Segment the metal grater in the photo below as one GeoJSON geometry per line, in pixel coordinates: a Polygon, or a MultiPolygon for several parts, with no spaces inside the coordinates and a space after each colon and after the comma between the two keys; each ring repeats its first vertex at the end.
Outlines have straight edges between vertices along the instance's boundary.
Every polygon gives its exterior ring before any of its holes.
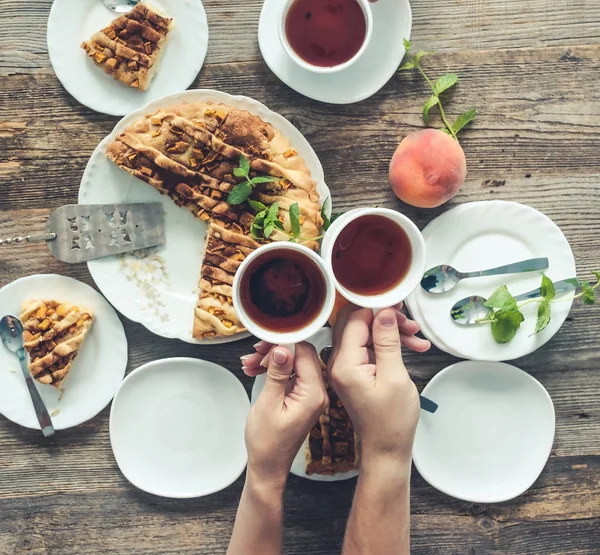
{"type": "Polygon", "coordinates": [[[46,241],[50,250],[58,260],[69,263],[76,263],[164,244],[165,240],[165,224],[162,203],[134,203],[128,204],[85,205],[65,205],[52,212],[47,222],[45,234],[0,240],[0,245],[14,243],[46,241]]]}

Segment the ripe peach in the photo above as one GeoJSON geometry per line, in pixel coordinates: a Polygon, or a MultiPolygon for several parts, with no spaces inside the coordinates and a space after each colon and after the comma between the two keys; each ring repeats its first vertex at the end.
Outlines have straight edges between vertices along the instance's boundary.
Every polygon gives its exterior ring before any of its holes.
{"type": "Polygon", "coordinates": [[[401,142],[394,153],[390,164],[389,179],[392,187],[397,197],[408,204],[422,208],[431,208],[439,206],[455,196],[465,180],[466,172],[466,159],[462,148],[450,135],[435,129],[424,129],[407,135],[401,142]]]}

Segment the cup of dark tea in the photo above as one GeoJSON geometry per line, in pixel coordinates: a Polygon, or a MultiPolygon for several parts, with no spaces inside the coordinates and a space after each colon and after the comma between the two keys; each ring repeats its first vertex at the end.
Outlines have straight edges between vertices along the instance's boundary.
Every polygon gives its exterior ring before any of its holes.
{"type": "Polygon", "coordinates": [[[369,0],[282,0],[283,6],[278,28],[279,39],[285,52],[297,64],[304,69],[316,73],[331,73],[343,70],[359,59],[367,47],[372,35],[373,21],[369,0]]]}
{"type": "Polygon", "coordinates": [[[349,211],[335,221],[331,226],[324,237],[321,250],[322,256],[328,269],[334,278],[335,285],[340,294],[355,305],[376,310],[394,306],[400,303],[419,285],[425,270],[425,244],[423,236],[415,224],[407,217],[396,211],[383,208],[364,208],[349,211]]]}
{"type": "Polygon", "coordinates": [[[309,338],[325,325],[333,309],[335,298],[335,289],[332,279],[322,258],[307,247],[292,242],[274,242],[260,247],[249,255],[242,263],[236,272],[233,285],[233,304],[241,322],[248,331],[260,339],[273,344],[284,345],[292,350],[294,345],[309,338]]]}

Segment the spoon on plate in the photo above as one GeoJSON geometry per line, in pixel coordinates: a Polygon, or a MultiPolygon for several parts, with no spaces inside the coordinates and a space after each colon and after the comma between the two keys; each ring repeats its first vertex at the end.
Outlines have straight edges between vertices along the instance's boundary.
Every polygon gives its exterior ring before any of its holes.
{"type": "MultiPolygon", "coordinates": [[[[465,325],[471,325],[478,324],[485,320],[492,314],[493,310],[485,306],[486,299],[480,296],[470,296],[459,301],[451,308],[450,313],[451,318],[458,324],[465,325]]],[[[557,295],[573,291],[577,288],[578,284],[577,277],[560,281],[554,283],[555,293],[557,295]]],[[[541,295],[541,288],[533,290],[515,297],[517,302],[538,297],[541,295]]]]}
{"type": "Polygon", "coordinates": [[[109,9],[117,13],[124,13],[128,12],[136,5],[141,1],[139,0],[101,0],[104,5],[109,9]]]}
{"type": "MultiPolygon", "coordinates": [[[[431,413],[435,413],[439,407],[436,403],[429,399],[420,395],[420,403],[421,409],[431,413]]],[[[320,360],[326,365],[329,358],[331,354],[332,349],[329,345],[329,347],[325,347],[320,351],[319,356],[320,360]]]]}
{"type": "Polygon", "coordinates": [[[447,265],[436,266],[426,271],[421,281],[421,285],[427,292],[436,294],[448,292],[455,287],[460,280],[470,278],[493,276],[497,275],[518,273],[543,270],[548,268],[549,264],[548,258],[534,258],[486,270],[466,273],[460,272],[451,266],[447,265]]]}
{"type": "Polygon", "coordinates": [[[0,337],[3,343],[7,348],[18,356],[25,379],[34,407],[44,437],[52,437],[55,433],[50,416],[38,391],[28,368],[24,349],[23,334],[23,327],[21,322],[16,316],[6,315],[0,321],[0,337]]]}

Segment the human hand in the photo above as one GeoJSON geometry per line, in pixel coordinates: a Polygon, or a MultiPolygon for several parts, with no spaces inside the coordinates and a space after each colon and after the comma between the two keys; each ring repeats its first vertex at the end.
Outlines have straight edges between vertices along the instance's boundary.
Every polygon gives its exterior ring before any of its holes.
{"type": "Polygon", "coordinates": [[[401,351],[401,320],[398,312],[393,309],[382,310],[374,317],[371,309],[359,309],[349,306],[342,310],[334,327],[332,352],[329,361],[332,383],[350,416],[361,441],[362,451],[362,466],[370,464],[374,459],[389,458],[410,466],[414,436],[420,413],[419,395],[403,363],[401,351]]]}
{"type": "Polygon", "coordinates": [[[246,428],[246,443],[248,454],[248,472],[261,481],[277,487],[283,487],[294,459],[310,430],[326,407],[327,397],[320,364],[314,347],[307,343],[298,343],[294,359],[288,349],[279,346],[271,348],[264,357],[263,366],[268,368],[265,385],[258,399],[250,411],[246,428]],[[296,373],[290,380],[293,369],[296,373]]]}
{"type": "MultiPolygon", "coordinates": [[[[402,346],[419,353],[428,351],[432,344],[427,340],[419,338],[414,335],[420,331],[420,327],[418,323],[410,319],[399,310],[402,306],[401,304],[393,309],[397,312],[398,327],[400,334],[402,346]]],[[[254,377],[264,373],[268,370],[261,363],[272,348],[272,344],[261,341],[254,346],[256,352],[241,357],[242,369],[247,376],[254,377]]],[[[340,324],[345,325],[349,308],[345,307],[340,313],[340,315],[344,314],[347,316],[340,319],[340,324]]],[[[357,307],[353,305],[346,305],[356,309],[357,307]]],[[[339,329],[339,325],[334,326],[339,329]]]]}

